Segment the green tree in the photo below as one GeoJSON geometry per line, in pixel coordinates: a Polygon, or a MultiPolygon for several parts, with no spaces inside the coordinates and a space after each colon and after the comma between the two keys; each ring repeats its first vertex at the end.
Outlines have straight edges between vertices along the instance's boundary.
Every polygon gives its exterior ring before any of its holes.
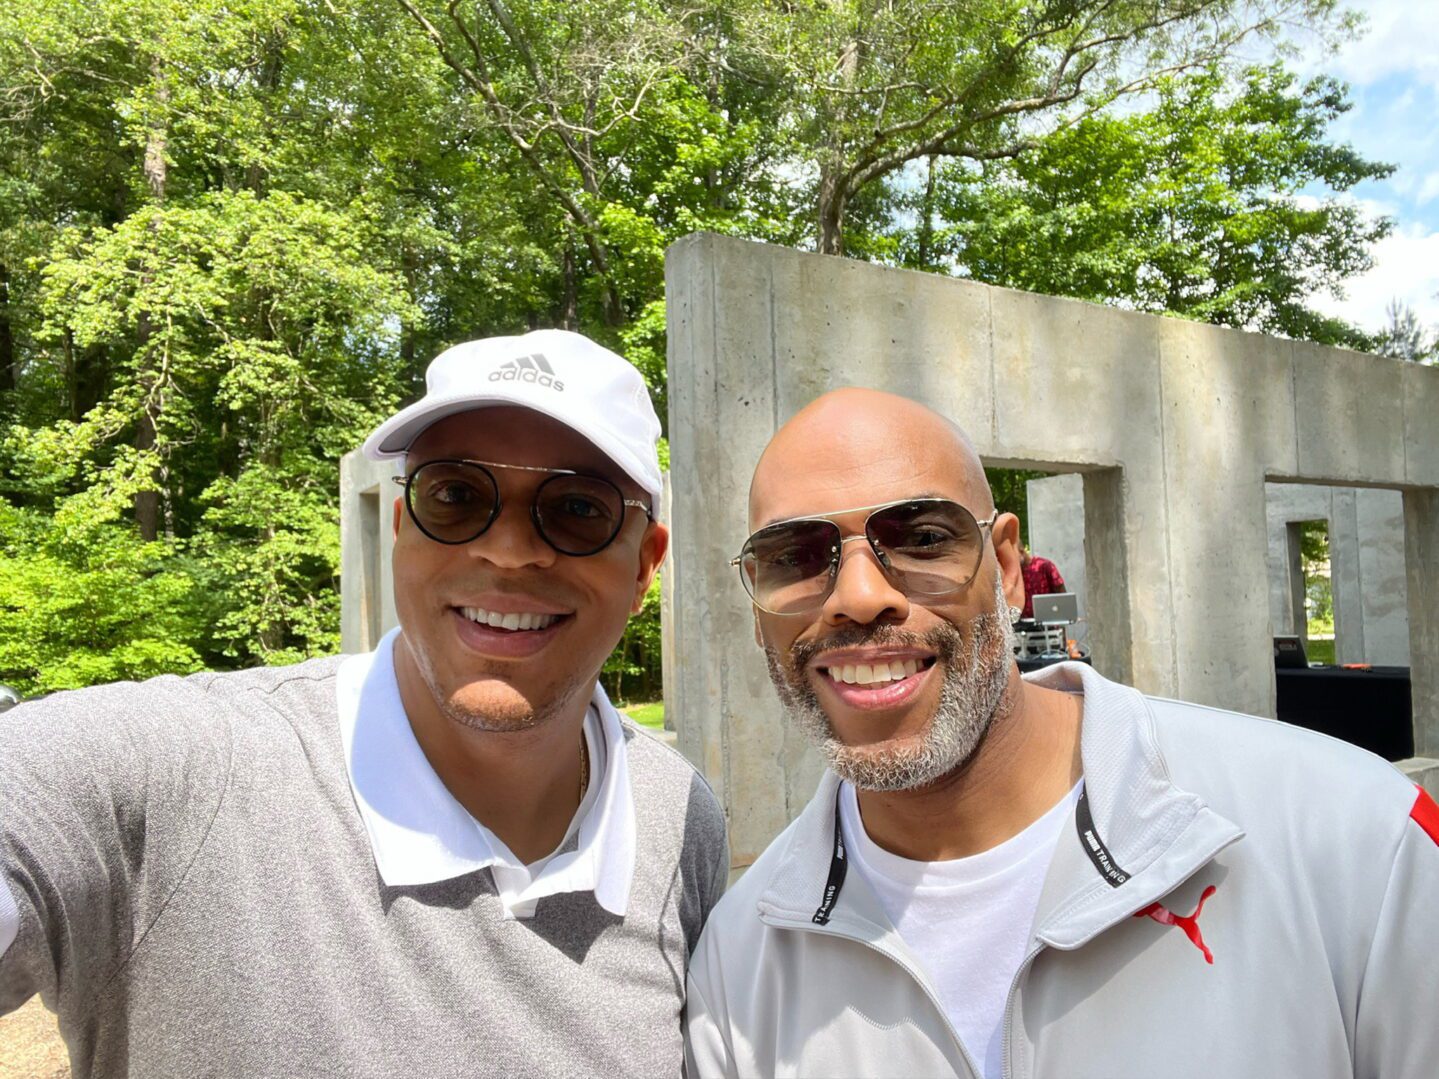
{"type": "MultiPolygon", "coordinates": [[[[1044,132],[1095,130],[1105,104],[1231,53],[1236,43],[1292,15],[1327,33],[1341,27],[1328,0],[1172,0],[788,5],[759,0],[701,5],[535,0],[58,0],[0,6],[0,565],[0,676],[36,690],[155,672],[286,660],[335,648],[337,635],[337,462],[386,410],[419,391],[427,359],[457,340],[546,326],[578,328],[625,352],[643,371],[665,415],[663,249],[696,228],[981,276],[996,260],[968,247],[960,226],[982,221],[975,242],[1002,231],[1014,164],[1037,168],[1053,150],[1044,132]],[[955,161],[994,163],[966,173],[955,161]]],[[[648,602],[609,668],[615,691],[657,686],[657,602],[648,602]]],[[[1287,285],[1235,260],[1232,280],[1284,299],[1287,285]]],[[[1298,128],[1274,122],[1273,155],[1298,128]]]]}
{"type": "Polygon", "coordinates": [[[734,66],[783,89],[786,129],[794,132],[794,161],[812,180],[815,243],[820,252],[842,254],[850,241],[845,219],[855,201],[874,186],[892,183],[907,166],[934,158],[981,162],[1014,159],[1036,144],[1040,134],[1151,89],[1166,76],[1223,61],[1252,37],[1277,37],[1296,21],[1321,34],[1346,31],[1348,23],[1331,0],[1132,0],[1051,0],[1039,3],[961,0],[855,0],[801,6],[773,0],[753,0],[738,7],[739,38],[747,47],[734,66]]]}
{"type": "Polygon", "coordinates": [[[947,265],[985,282],[1133,307],[1294,337],[1364,348],[1366,335],[1308,305],[1314,292],[1334,288],[1371,265],[1370,245],[1389,231],[1389,220],[1368,220],[1352,202],[1308,194],[1318,188],[1339,194],[1393,169],[1326,140],[1328,126],[1349,107],[1341,86],[1326,77],[1301,84],[1278,65],[1248,70],[1237,89],[1219,68],[1164,80],[1153,108],[1136,114],[1093,116],[1048,137],[1029,154],[979,169],[945,167],[912,202],[922,222],[906,243],[905,260],[917,265],[947,265]]]}
{"type": "Polygon", "coordinates": [[[1394,298],[1386,309],[1387,324],[1377,337],[1375,350],[1379,355],[1420,363],[1433,362],[1439,358],[1439,333],[1425,331],[1414,309],[1394,298]]]}

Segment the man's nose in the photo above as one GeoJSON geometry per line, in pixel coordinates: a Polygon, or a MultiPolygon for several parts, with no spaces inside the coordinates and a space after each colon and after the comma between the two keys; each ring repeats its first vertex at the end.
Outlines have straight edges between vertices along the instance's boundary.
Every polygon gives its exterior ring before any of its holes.
{"type": "Polygon", "coordinates": [[[821,615],[826,624],[839,625],[847,622],[864,625],[881,620],[902,622],[909,616],[909,598],[891,582],[876,552],[863,535],[845,539],[834,587],[822,608],[821,615]]]}
{"type": "Polygon", "coordinates": [[[489,528],[467,545],[467,551],[472,557],[484,559],[499,568],[514,569],[533,566],[546,567],[554,563],[559,554],[540,535],[526,505],[517,501],[501,502],[500,512],[489,528]]]}

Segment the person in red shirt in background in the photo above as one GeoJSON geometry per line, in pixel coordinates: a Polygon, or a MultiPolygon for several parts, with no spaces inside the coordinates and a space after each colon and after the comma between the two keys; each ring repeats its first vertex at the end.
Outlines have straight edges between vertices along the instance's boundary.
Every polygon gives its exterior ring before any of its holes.
{"type": "Polygon", "coordinates": [[[1065,583],[1055,563],[1043,557],[1032,554],[1027,545],[1020,544],[1021,567],[1025,589],[1025,599],[1021,618],[1025,620],[1032,620],[1034,616],[1032,600],[1034,596],[1062,592],[1066,590],[1065,583]]]}

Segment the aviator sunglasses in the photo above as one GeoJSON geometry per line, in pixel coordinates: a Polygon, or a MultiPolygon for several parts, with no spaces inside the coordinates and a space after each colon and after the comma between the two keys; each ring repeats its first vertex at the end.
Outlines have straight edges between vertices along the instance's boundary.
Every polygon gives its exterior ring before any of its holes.
{"type": "Polygon", "coordinates": [[[427,537],[447,545],[467,544],[487,531],[498,517],[501,507],[498,485],[491,468],[550,474],[535,490],[529,513],[537,533],[551,548],[566,556],[583,557],[599,553],[615,539],[624,523],[627,507],[638,508],[652,521],[652,511],[640,500],[626,499],[616,485],[605,478],[564,469],[525,466],[461,459],[441,459],[424,462],[406,476],[395,476],[393,481],[404,486],[406,507],[413,522],[427,537]]]}
{"type": "Polygon", "coordinates": [[[919,498],[776,522],[751,534],[731,564],[739,567],[742,582],[756,607],[777,615],[801,615],[821,607],[834,589],[844,543],[866,539],[892,585],[909,596],[939,596],[960,590],[975,577],[981,562],[985,541],[999,515],[997,509],[982,523],[964,506],[943,498],[919,498]],[[833,518],[869,510],[862,534],[845,537],[833,518]]]}

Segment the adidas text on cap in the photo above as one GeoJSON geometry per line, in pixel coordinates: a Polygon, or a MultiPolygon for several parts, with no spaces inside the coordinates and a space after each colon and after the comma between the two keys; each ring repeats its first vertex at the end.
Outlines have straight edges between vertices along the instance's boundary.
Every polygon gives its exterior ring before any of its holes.
{"type": "Polygon", "coordinates": [[[614,462],[658,504],[662,483],[656,447],[661,428],[641,374],[623,358],[578,334],[561,330],[539,330],[520,336],[486,338],[454,345],[435,358],[426,370],[426,395],[381,424],[363,443],[363,455],[374,460],[402,457],[423,430],[450,415],[494,405],[514,405],[545,414],[584,436],[614,462]]]}

